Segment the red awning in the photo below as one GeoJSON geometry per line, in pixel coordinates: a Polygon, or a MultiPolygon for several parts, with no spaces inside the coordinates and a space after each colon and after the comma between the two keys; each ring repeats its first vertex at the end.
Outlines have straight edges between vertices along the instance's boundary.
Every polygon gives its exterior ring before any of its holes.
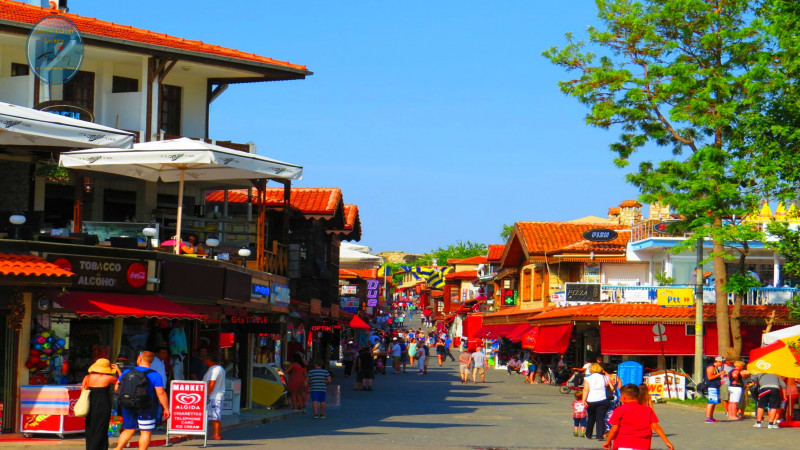
{"type": "Polygon", "coordinates": [[[367,323],[357,315],[354,315],[349,324],[350,329],[351,328],[362,329],[367,329],[367,330],[371,328],[369,324],[367,323]]]}
{"type": "Polygon", "coordinates": [[[552,353],[563,354],[569,346],[570,338],[573,326],[570,322],[569,324],[549,326],[540,326],[538,339],[536,341],[534,349],[534,353],[552,353]]]}
{"type": "Polygon", "coordinates": [[[474,338],[481,339],[487,338],[496,327],[496,325],[484,325],[476,332],[473,335],[474,338]]]}
{"type": "MultiPolygon", "coordinates": [[[[608,355],[660,355],[662,351],[662,342],[654,341],[653,324],[617,324],[603,321],[600,325],[601,347],[602,353],[608,355]]],[[[694,336],[686,336],[685,324],[664,324],[666,331],[667,339],[663,343],[664,354],[673,356],[680,355],[694,355],[694,336]]]]}
{"type": "Polygon", "coordinates": [[[521,341],[523,336],[531,329],[531,326],[527,324],[519,324],[505,337],[513,342],[517,342],[521,341]]]}
{"type": "Polygon", "coordinates": [[[528,327],[528,324],[500,324],[498,325],[484,325],[473,337],[481,339],[496,339],[502,337],[507,337],[518,332],[518,327],[528,327]]]}
{"type": "Polygon", "coordinates": [[[158,295],[144,295],[92,292],[70,292],[54,300],[59,306],[73,311],[80,316],[105,317],[147,317],[171,319],[203,319],[203,316],[158,295]]]}

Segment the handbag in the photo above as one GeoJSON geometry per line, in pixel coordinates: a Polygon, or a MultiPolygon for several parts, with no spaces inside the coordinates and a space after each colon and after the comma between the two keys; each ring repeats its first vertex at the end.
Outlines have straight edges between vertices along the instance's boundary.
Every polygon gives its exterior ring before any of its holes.
{"type": "Polygon", "coordinates": [[[608,378],[604,376],[605,382],[606,395],[606,399],[611,400],[615,399],[615,389],[613,388],[612,387],[608,378]]]}
{"type": "Polygon", "coordinates": [[[82,390],[79,398],[75,404],[74,403],[73,412],[75,417],[86,417],[89,412],[89,398],[90,390],[86,389],[82,390]]]}

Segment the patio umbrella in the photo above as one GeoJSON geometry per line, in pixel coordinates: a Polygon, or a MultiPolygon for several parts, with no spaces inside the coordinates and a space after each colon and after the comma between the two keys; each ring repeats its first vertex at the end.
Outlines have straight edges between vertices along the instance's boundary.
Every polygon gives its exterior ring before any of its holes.
{"type": "Polygon", "coordinates": [[[370,325],[358,316],[354,315],[351,320],[349,324],[350,329],[351,328],[360,329],[371,329],[370,325]]]}
{"type": "MultiPolygon", "coordinates": [[[[96,171],[122,175],[153,181],[179,182],[176,231],[176,237],[181,235],[184,184],[186,179],[198,181],[271,179],[302,180],[302,167],[188,138],[179,139],[149,142],[134,145],[131,149],[101,148],[68,152],[60,154],[60,165],[69,168],[96,171]]],[[[175,254],[179,253],[179,241],[175,240],[175,254]]]]}
{"type": "Polygon", "coordinates": [[[345,247],[341,247],[339,254],[339,267],[346,269],[367,269],[376,268],[382,264],[384,259],[378,256],[351,250],[345,247]]]}
{"type": "Polygon", "coordinates": [[[0,102],[0,145],[41,146],[68,147],[72,148],[103,147],[129,148],[135,139],[133,133],[85,121],[7,103],[0,102]]]}
{"type": "Polygon", "coordinates": [[[792,378],[800,378],[800,325],[764,334],[764,342],[769,345],[750,351],[750,361],[747,367],[749,372],[760,373],[769,373],[792,378]]]}

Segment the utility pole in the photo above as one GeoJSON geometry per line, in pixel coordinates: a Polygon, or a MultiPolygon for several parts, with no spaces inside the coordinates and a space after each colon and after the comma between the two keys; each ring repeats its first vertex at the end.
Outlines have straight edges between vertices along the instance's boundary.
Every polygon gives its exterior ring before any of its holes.
{"type": "Polygon", "coordinates": [[[704,239],[701,237],[697,240],[696,247],[696,270],[695,301],[696,314],[695,315],[695,340],[694,363],[693,378],[697,384],[703,379],[703,291],[703,267],[702,263],[703,257],[703,243],[704,239]]]}

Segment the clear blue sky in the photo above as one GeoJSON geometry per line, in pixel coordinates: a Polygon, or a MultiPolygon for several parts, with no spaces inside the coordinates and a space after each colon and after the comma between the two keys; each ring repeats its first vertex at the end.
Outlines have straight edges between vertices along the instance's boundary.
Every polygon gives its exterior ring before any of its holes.
{"type": "Polygon", "coordinates": [[[557,82],[570,76],[541,57],[542,49],[563,44],[565,31],[583,37],[585,28],[596,21],[593,0],[553,2],[535,1],[334,1],[326,0],[239,2],[141,0],[129,3],[88,0],[71,0],[70,12],[307,65],[314,74],[305,80],[232,86],[212,105],[211,138],[256,143],[262,155],[304,166],[304,180],[294,186],[342,188],[345,202],[359,205],[363,228],[362,243],[376,250],[423,252],[461,240],[497,244],[502,225],[522,220],[568,220],[588,215],[606,216],[607,209],[637,195],[637,190],[623,180],[625,171],[614,167],[608,144],[616,135],[584,125],[585,108],[559,91],[557,82]]]}

